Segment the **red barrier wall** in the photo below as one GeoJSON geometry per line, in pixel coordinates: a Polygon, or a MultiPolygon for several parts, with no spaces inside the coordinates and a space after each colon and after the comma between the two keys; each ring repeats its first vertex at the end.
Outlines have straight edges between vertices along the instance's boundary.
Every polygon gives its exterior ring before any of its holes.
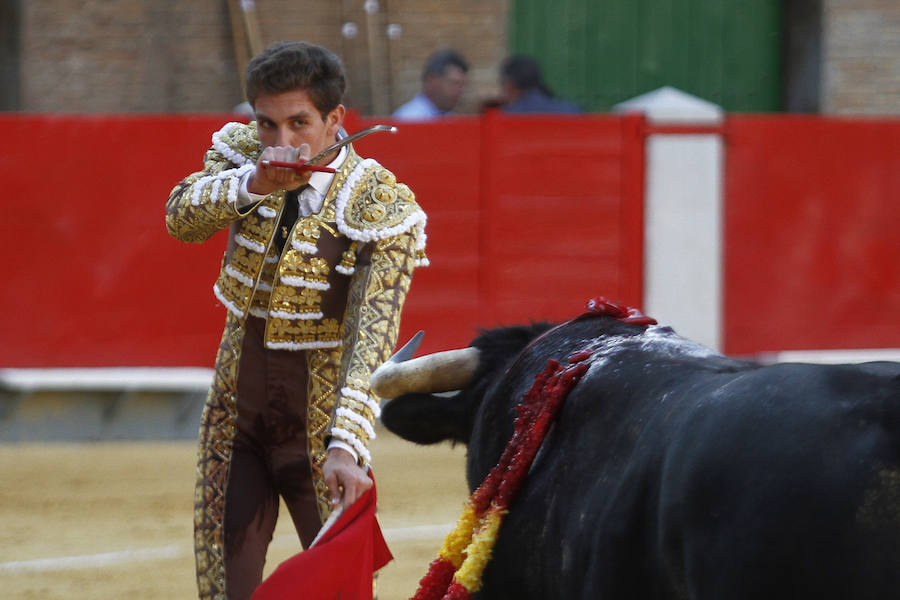
{"type": "Polygon", "coordinates": [[[164,225],[164,202],[173,186],[186,174],[202,167],[202,152],[210,144],[210,134],[229,119],[225,116],[26,116],[0,115],[5,147],[0,164],[0,179],[3,183],[3,230],[0,240],[5,278],[0,297],[0,330],[4,339],[0,351],[0,367],[134,366],[210,365],[213,358],[225,314],[210,292],[226,241],[221,235],[198,247],[169,238],[164,225]]]}
{"type": "MultiPolygon", "coordinates": [[[[210,291],[224,250],[224,233],[201,245],[184,244],[169,237],[164,227],[164,203],[172,187],[186,174],[199,169],[211,135],[231,116],[85,116],[0,115],[8,150],[0,161],[0,178],[14,194],[4,195],[5,221],[0,250],[8,260],[0,307],[0,367],[212,365],[225,313],[210,291]]],[[[398,135],[376,134],[357,143],[360,154],[375,156],[412,187],[428,215],[428,252],[433,266],[417,271],[404,314],[401,340],[421,328],[428,332],[422,351],[466,344],[481,325],[566,318],[581,311],[588,297],[602,293],[638,304],[640,295],[640,214],[641,148],[636,117],[535,118],[494,115],[488,118],[462,118],[434,123],[401,124],[398,135]]],[[[370,123],[352,115],[346,125],[351,132],[370,123]]]]}
{"type": "Polygon", "coordinates": [[[539,319],[564,320],[580,313],[591,296],[604,295],[636,306],[642,303],[643,223],[642,207],[643,149],[638,117],[585,116],[576,119],[542,116],[512,117],[492,113],[485,121],[483,149],[490,158],[482,175],[485,202],[481,240],[483,265],[481,269],[483,297],[481,322],[488,326],[539,319]]]}
{"type": "MultiPolygon", "coordinates": [[[[417,270],[402,320],[401,342],[421,328],[427,331],[421,352],[465,345],[481,327],[534,321],[567,319],[583,310],[587,298],[601,294],[639,305],[642,292],[642,238],[643,146],[640,117],[586,116],[577,118],[552,116],[509,116],[491,112],[483,118],[472,117],[425,123],[396,123],[401,131],[397,135],[373,134],[354,145],[361,154],[375,156],[412,187],[429,217],[427,229],[430,267],[417,270]]],[[[354,131],[381,121],[349,116],[346,129],[354,131]]]]}
{"type": "Polygon", "coordinates": [[[778,350],[900,347],[900,179],[900,121],[828,119],[816,117],[732,115],[727,121],[727,161],[725,191],[725,352],[739,354],[778,350]]]}
{"type": "MultiPolygon", "coordinates": [[[[212,365],[224,316],[211,291],[224,247],[224,233],[199,246],[170,239],[164,227],[164,202],[175,183],[200,165],[211,134],[232,116],[65,116],[0,114],[5,146],[0,162],[4,213],[0,249],[6,259],[0,303],[0,367],[212,365]]],[[[413,188],[428,214],[428,250],[433,266],[417,271],[403,317],[402,340],[420,328],[429,331],[421,351],[465,344],[480,326],[567,318],[581,311],[587,298],[600,293],[639,306],[642,298],[643,148],[642,119],[616,116],[540,117],[491,115],[429,123],[401,125],[398,135],[376,134],[357,143],[359,153],[377,157],[413,188]]],[[[900,347],[900,202],[900,120],[856,121],[810,117],[730,115],[727,120],[724,335],[726,353],[750,354],[767,350],[900,347]]],[[[352,132],[373,122],[350,115],[346,127],[352,132]]]]}

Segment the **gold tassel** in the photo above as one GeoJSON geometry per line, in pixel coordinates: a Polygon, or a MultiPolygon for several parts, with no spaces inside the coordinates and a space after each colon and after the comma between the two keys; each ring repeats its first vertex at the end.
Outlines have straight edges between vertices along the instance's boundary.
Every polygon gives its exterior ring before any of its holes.
{"type": "Polygon", "coordinates": [[[343,252],[341,261],[337,269],[340,272],[348,275],[353,273],[355,269],[357,242],[353,241],[348,249],[343,252]]]}

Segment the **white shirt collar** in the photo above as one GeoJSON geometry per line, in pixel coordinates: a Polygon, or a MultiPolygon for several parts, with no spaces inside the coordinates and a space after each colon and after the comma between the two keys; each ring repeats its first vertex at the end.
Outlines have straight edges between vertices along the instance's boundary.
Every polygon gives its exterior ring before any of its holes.
{"type": "MultiPolygon", "coordinates": [[[[299,195],[297,199],[299,207],[299,214],[304,217],[320,211],[326,194],[334,178],[334,174],[325,172],[314,171],[310,177],[309,182],[309,187],[304,189],[299,195]]],[[[346,158],[348,151],[346,146],[341,148],[338,154],[334,160],[330,162],[327,166],[337,169],[343,162],[346,158]]]]}
{"type": "MultiPolygon", "coordinates": [[[[325,172],[313,171],[308,184],[320,195],[324,197],[334,177],[334,174],[325,172]]],[[[348,151],[346,145],[340,149],[337,156],[327,166],[337,169],[343,162],[346,158],[348,151]]]]}

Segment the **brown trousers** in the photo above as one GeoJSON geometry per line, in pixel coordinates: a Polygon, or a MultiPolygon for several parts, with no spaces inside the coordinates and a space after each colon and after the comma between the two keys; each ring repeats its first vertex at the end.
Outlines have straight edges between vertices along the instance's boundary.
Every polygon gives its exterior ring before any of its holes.
{"type": "Polygon", "coordinates": [[[261,581],[267,550],[278,518],[279,496],[283,499],[304,549],[311,543],[321,526],[311,471],[307,440],[307,384],[309,371],[306,351],[269,350],[263,345],[265,320],[248,316],[241,352],[237,389],[237,424],[225,498],[224,523],[224,551],[227,597],[231,600],[246,600],[261,581]]]}

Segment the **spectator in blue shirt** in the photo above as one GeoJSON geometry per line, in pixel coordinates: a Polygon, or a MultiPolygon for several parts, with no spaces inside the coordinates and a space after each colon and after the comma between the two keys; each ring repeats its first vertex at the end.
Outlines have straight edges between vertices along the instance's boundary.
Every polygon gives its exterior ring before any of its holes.
{"type": "Polygon", "coordinates": [[[466,83],[468,66],[462,56],[450,49],[442,49],[433,53],[426,62],[423,74],[423,90],[409,101],[398,108],[391,116],[403,120],[431,120],[451,114],[458,103],[466,83]]]}
{"type": "Polygon", "coordinates": [[[555,97],[549,88],[543,82],[539,65],[534,59],[528,56],[519,54],[511,56],[504,60],[501,66],[501,84],[503,96],[503,103],[500,109],[507,113],[555,113],[576,114],[581,112],[580,108],[575,104],[569,101],[555,97]]]}

